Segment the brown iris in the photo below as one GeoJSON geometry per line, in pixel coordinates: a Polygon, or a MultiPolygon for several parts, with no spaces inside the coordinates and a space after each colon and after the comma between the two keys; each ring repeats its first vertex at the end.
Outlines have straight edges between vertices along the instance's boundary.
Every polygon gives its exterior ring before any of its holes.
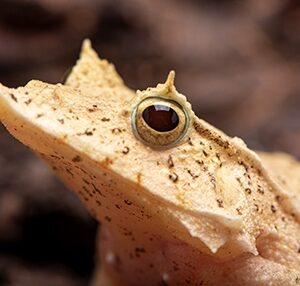
{"type": "Polygon", "coordinates": [[[179,122],[179,118],[175,110],[170,107],[165,105],[156,104],[148,107],[143,111],[142,116],[146,123],[152,128],[157,131],[161,132],[165,132],[170,131],[174,129],[178,126],[179,122]]]}
{"type": "Polygon", "coordinates": [[[135,135],[145,143],[154,147],[159,147],[172,146],[180,141],[186,133],[188,125],[188,121],[187,114],[182,106],[175,101],[164,98],[156,97],[148,97],[140,102],[133,111],[132,120],[132,124],[135,135]]]}

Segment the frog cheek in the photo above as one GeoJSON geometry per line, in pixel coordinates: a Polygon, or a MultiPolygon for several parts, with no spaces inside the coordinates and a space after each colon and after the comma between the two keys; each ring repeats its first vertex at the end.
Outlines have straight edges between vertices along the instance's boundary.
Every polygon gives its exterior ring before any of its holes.
{"type": "Polygon", "coordinates": [[[171,100],[159,97],[148,97],[135,106],[132,113],[132,125],[133,131],[137,138],[144,143],[154,148],[165,148],[172,147],[180,143],[186,134],[189,126],[189,121],[188,114],[182,106],[176,102],[171,100]]]}

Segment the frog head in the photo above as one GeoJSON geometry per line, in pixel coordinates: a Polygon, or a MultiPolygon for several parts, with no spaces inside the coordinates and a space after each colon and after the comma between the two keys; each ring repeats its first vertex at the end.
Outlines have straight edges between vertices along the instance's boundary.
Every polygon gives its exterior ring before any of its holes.
{"type": "Polygon", "coordinates": [[[97,55],[91,48],[89,41],[85,41],[80,58],[65,83],[53,85],[34,80],[29,82],[26,86],[15,89],[0,86],[0,119],[12,135],[29,147],[50,165],[56,174],[78,195],[92,215],[102,222],[114,236],[125,237],[126,232],[134,236],[135,241],[161,237],[167,240],[175,239],[210,255],[224,259],[245,252],[257,254],[255,241],[261,230],[267,228],[275,214],[270,209],[270,204],[279,209],[279,202],[274,198],[280,191],[268,177],[256,154],[248,149],[241,139],[231,138],[195,115],[186,97],[177,91],[174,84],[174,71],[170,72],[165,83],[159,84],[155,87],[135,92],[126,87],[113,66],[104,60],[100,60],[97,55]]]}

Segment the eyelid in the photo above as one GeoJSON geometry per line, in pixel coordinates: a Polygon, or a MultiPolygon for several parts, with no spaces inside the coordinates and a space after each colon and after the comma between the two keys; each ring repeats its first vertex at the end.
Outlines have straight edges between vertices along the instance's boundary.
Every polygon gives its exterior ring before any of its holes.
{"type": "Polygon", "coordinates": [[[147,145],[155,149],[170,148],[175,146],[182,142],[188,131],[190,123],[189,115],[185,108],[175,101],[167,98],[156,96],[158,97],[153,96],[142,99],[132,110],[131,123],[134,135],[142,142],[147,145]],[[179,118],[179,124],[173,129],[169,131],[165,131],[161,132],[154,129],[149,126],[142,117],[143,112],[147,107],[158,104],[168,106],[173,110],[174,110],[179,118]]]}

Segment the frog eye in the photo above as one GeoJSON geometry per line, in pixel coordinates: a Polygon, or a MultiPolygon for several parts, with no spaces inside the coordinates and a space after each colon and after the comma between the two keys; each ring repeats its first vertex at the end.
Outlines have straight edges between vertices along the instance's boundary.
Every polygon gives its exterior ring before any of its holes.
{"type": "Polygon", "coordinates": [[[189,122],[187,113],[181,105],[175,101],[157,97],[148,97],[140,102],[134,109],[132,115],[132,124],[135,135],[143,142],[154,147],[165,147],[173,146],[178,143],[184,136],[188,128],[189,122]]]}

